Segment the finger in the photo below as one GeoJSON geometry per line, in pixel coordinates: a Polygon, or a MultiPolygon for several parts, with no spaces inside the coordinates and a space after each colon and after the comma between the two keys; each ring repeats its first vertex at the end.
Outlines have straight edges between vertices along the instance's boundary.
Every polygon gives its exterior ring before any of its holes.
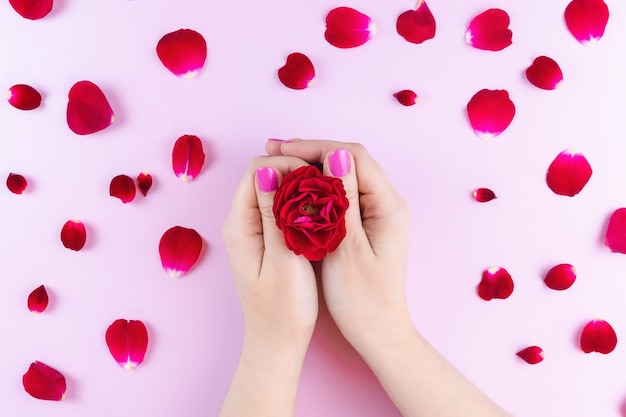
{"type": "Polygon", "coordinates": [[[265,148],[268,155],[271,156],[275,156],[282,155],[280,147],[282,143],[300,141],[301,139],[294,138],[285,140],[281,139],[270,138],[266,142],[265,148]]]}

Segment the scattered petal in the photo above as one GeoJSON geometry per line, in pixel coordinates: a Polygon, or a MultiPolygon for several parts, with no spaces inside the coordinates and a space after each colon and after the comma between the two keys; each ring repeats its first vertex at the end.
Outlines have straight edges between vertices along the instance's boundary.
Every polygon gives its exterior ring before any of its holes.
{"type": "Polygon", "coordinates": [[[513,119],[516,111],[514,104],[510,99],[507,90],[493,90],[483,89],[476,93],[467,104],[467,112],[471,126],[478,137],[485,140],[499,135],[509,126],[513,119]]]}
{"type": "Polygon", "coordinates": [[[156,50],[158,57],[166,68],[178,77],[191,80],[197,76],[204,66],[207,56],[207,45],[203,36],[199,33],[190,29],[179,29],[179,30],[166,34],[159,40],[156,50]]]}
{"type": "Polygon", "coordinates": [[[486,188],[477,188],[473,193],[473,197],[477,202],[481,202],[481,203],[490,201],[497,198],[497,197],[494,192],[490,189],[486,188]]]}
{"type": "Polygon", "coordinates": [[[49,301],[48,294],[43,284],[30,293],[28,297],[27,304],[30,311],[34,313],[38,314],[44,311],[47,306],[49,301]]]}
{"type": "Polygon", "coordinates": [[[200,172],[203,166],[205,159],[202,142],[196,135],[183,135],[176,140],[172,154],[172,164],[174,173],[184,182],[188,182],[194,180],[200,172]]]}
{"type": "Polygon", "coordinates": [[[592,174],[592,169],[586,158],[575,148],[568,148],[559,154],[549,166],[546,177],[546,181],[549,188],[556,194],[573,197],[582,190],[589,180],[592,174]]]}
{"type": "Polygon", "coordinates": [[[545,56],[538,56],[526,70],[525,74],[530,83],[539,88],[547,90],[554,90],[559,88],[563,82],[563,74],[557,62],[550,58],[545,56]]]}
{"type": "Polygon", "coordinates": [[[114,113],[106,97],[100,88],[95,84],[89,81],[79,81],[73,85],[68,94],[67,117],[67,122],[70,129],[75,133],[81,135],[91,134],[102,130],[110,126],[114,121],[114,113]]]}
{"type": "Polygon", "coordinates": [[[34,88],[28,85],[22,84],[18,84],[13,86],[8,90],[7,97],[9,103],[14,107],[21,110],[32,110],[37,108],[41,105],[42,98],[41,94],[34,88]]]}
{"type": "Polygon", "coordinates": [[[399,16],[397,20],[396,27],[398,33],[409,42],[419,44],[434,37],[436,30],[436,23],[433,15],[424,0],[418,0],[418,4],[415,10],[410,10],[406,11],[399,16]]]}
{"type": "Polygon", "coordinates": [[[604,33],[609,17],[609,11],[608,7],[603,0],[573,0],[568,5],[565,10],[564,16],[567,27],[574,37],[582,44],[591,44],[601,39],[604,33]]]}
{"type": "Polygon", "coordinates": [[[57,370],[41,362],[37,361],[30,365],[29,369],[23,376],[22,380],[25,391],[33,397],[41,400],[60,401],[64,400],[66,389],[66,381],[64,376],[57,370]]]}
{"type": "Polygon", "coordinates": [[[134,181],[131,177],[121,174],[123,175],[118,175],[113,178],[110,183],[110,196],[118,198],[124,203],[132,202],[136,194],[136,190],[134,181]]]}
{"type": "Polygon", "coordinates": [[[111,354],[121,367],[130,370],[140,365],[144,360],[148,344],[148,335],[147,330],[143,322],[138,320],[117,319],[108,328],[105,336],[106,342],[111,354]]]}
{"type": "Polygon", "coordinates": [[[536,364],[544,360],[545,355],[543,349],[537,346],[530,346],[518,352],[517,351],[517,355],[525,361],[530,364],[536,364]]]}
{"type": "Polygon", "coordinates": [[[416,104],[418,100],[418,96],[415,92],[411,90],[406,89],[397,92],[393,94],[399,103],[405,106],[412,106],[416,104]]]}
{"type": "Polygon", "coordinates": [[[473,18],[465,34],[466,41],[475,48],[483,50],[495,51],[499,51],[511,45],[512,43],[512,32],[509,28],[510,20],[509,15],[503,10],[496,8],[487,10],[473,18]]]}
{"type": "Polygon", "coordinates": [[[9,0],[9,2],[16,12],[26,19],[32,20],[36,20],[40,19],[44,17],[52,10],[53,4],[53,0],[9,0]]]}
{"type": "Polygon", "coordinates": [[[372,38],[376,34],[377,30],[376,26],[368,16],[352,8],[346,7],[339,7],[330,11],[326,18],[326,24],[325,39],[332,45],[339,48],[352,48],[362,45],[372,38]]]}
{"type": "Polygon", "coordinates": [[[193,229],[190,229],[179,226],[175,226],[166,231],[161,238],[159,245],[159,252],[163,268],[173,278],[178,278],[190,270],[199,258],[203,244],[201,236],[193,229]]]}
{"type": "Polygon", "coordinates": [[[554,290],[563,290],[567,289],[571,287],[575,281],[577,276],[576,268],[569,264],[560,264],[551,268],[547,273],[544,279],[545,284],[550,288],[554,290]]]}
{"type": "Polygon", "coordinates": [[[613,252],[626,254],[626,208],[619,208],[613,212],[610,218],[605,237],[605,245],[613,252]]]}
{"type": "Polygon", "coordinates": [[[478,295],[483,299],[487,301],[494,299],[506,299],[512,294],[514,287],[513,279],[506,269],[497,266],[493,266],[485,270],[482,275],[482,279],[478,286],[478,295]]]}
{"type": "Polygon", "coordinates": [[[24,176],[18,174],[10,173],[7,178],[6,183],[8,189],[13,193],[18,195],[23,193],[27,187],[28,183],[24,176]]]}
{"type": "Polygon", "coordinates": [[[299,90],[305,89],[313,85],[315,77],[315,70],[313,64],[307,56],[301,53],[296,52],[289,55],[284,66],[281,67],[278,71],[278,76],[283,85],[289,88],[299,90]]]}
{"type": "Polygon", "coordinates": [[[137,180],[137,184],[140,191],[144,196],[145,197],[152,186],[153,180],[151,175],[145,172],[143,172],[138,175],[137,180]]]}
{"type": "Polygon", "coordinates": [[[69,249],[76,251],[80,250],[84,247],[86,240],[86,231],[85,227],[83,223],[77,220],[68,220],[64,225],[61,231],[61,240],[64,246],[69,249]]]}
{"type": "Polygon", "coordinates": [[[581,349],[586,353],[594,352],[598,352],[603,354],[607,354],[611,352],[615,349],[617,342],[617,336],[613,328],[607,321],[597,319],[599,320],[593,320],[586,324],[582,332],[580,340],[581,349]]]}

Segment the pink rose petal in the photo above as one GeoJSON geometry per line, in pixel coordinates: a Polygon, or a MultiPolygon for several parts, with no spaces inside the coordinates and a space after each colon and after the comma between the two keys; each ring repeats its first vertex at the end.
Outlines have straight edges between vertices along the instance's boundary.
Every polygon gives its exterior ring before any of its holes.
{"type": "Polygon", "coordinates": [[[118,198],[124,203],[132,202],[136,194],[136,190],[134,180],[130,177],[126,175],[121,174],[116,176],[111,180],[109,190],[110,196],[118,198]]]}
{"type": "Polygon", "coordinates": [[[533,62],[530,67],[528,67],[525,73],[527,78],[530,83],[539,88],[547,90],[554,90],[559,88],[563,82],[563,74],[557,62],[550,58],[545,56],[538,56],[533,62]]]}
{"type": "Polygon", "coordinates": [[[565,10],[564,16],[567,27],[571,33],[580,43],[585,44],[593,43],[601,39],[604,34],[609,17],[609,8],[603,0],[573,0],[568,5],[565,10]]]}
{"type": "Polygon", "coordinates": [[[589,180],[592,174],[592,169],[586,158],[575,148],[568,148],[559,154],[549,166],[546,177],[546,181],[549,188],[555,193],[560,195],[573,197],[582,190],[589,180]]]}
{"type": "Polygon", "coordinates": [[[153,179],[151,175],[145,172],[143,172],[138,175],[137,180],[137,184],[140,191],[143,195],[145,197],[152,186],[153,182],[153,179]]]}
{"type": "Polygon", "coordinates": [[[486,188],[477,188],[473,193],[473,198],[478,202],[485,203],[483,202],[488,202],[492,200],[497,198],[496,194],[490,189],[486,188]]]}
{"type": "Polygon", "coordinates": [[[176,140],[172,154],[172,165],[174,173],[184,182],[188,182],[194,180],[200,172],[205,161],[205,155],[203,148],[202,142],[196,135],[183,135],[176,140]]]}
{"type": "Polygon", "coordinates": [[[596,352],[607,354],[611,352],[615,349],[617,342],[617,336],[612,326],[607,321],[597,319],[599,320],[593,320],[586,324],[581,334],[580,341],[581,348],[585,353],[596,352]]]}
{"type": "Polygon", "coordinates": [[[605,245],[613,252],[626,254],[626,208],[619,208],[613,212],[610,218],[605,237],[605,245]]]}
{"type": "Polygon", "coordinates": [[[536,364],[544,360],[545,355],[543,349],[538,346],[530,346],[518,352],[517,351],[517,355],[525,361],[530,364],[536,364]]]}
{"type": "Polygon", "coordinates": [[[285,65],[278,70],[278,76],[280,81],[288,88],[299,90],[305,89],[313,85],[315,77],[315,69],[310,59],[306,55],[296,52],[288,55],[285,65]]]}
{"type": "Polygon", "coordinates": [[[417,44],[423,43],[425,41],[434,38],[436,30],[436,23],[433,15],[424,0],[418,0],[418,4],[415,10],[410,10],[406,11],[399,16],[397,20],[396,27],[398,33],[409,42],[417,44]]]}
{"type": "Polygon", "coordinates": [[[64,225],[61,231],[61,240],[64,246],[69,249],[76,251],[80,250],[84,247],[86,240],[86,231],[85,227],[83,223],[77,220],[68,220],[64,225]]]}
{"type": "Polygon", "coordinates": [[[418,95],[414,91],[407,89],[396,92],[393,95],[399,103],[405,106],[412,106],[416,104],[418,100],[418,95]]]}
{"type": "Polygon", "coordinates": [[[23,376],[22,380],[25,391],[33,397],[41,400],[60,401],[64,400],[66,389],[66,381],[64,376],[57,370],[41,362],[37,361],[30,365],[29,369],[23,376]]]}
{"type": "Polygon", "coordinates": [[[16,12],[26,19],[33,20],[37,20],[42,18],[49,14],[52,9],[53,5],[53,0],[9,0],[9,2],[16,12]]]}
{"type": "Polygon", "coordinates": [[[30,311],[36,314],[43,312],[46,308],[48,304],[49,300],[48,294],[43,284],[31,292],[28,297],[27,304],[30,311]]]}
{"type": "Polygon", "coordinates": [[[21,110],[32,110],[37,108],[41,105],[42,98],[41,94],[34,88],[28,85],[22,84],[18,84],[13,86],[8,90],[7,97],[9,103],[14,107],[21,110]]]}
{"type": "Polygon", "coordinates": [[[23,193],[27,187],[28,183],[25,177],[19,174],[10,173],[7,178],[6,183],[7,188],[13,193],[18,195],[23,193]]]}
{"type": "Polygon", "coordinates": [[[507,47],[512,44],[512,32],[509,28],[510,20],[509,16],[504,10],[498,9],[489,9],[473,18],[465,34],[466,41],[475,48],[483,50],[499,51],[507,47]]]}
{"type": "Polygon", "coordinates": [[[201,236],[193,229],[185,228],[178,225],[167,230],[163,235],[159,244],[159,252],[163,268],[173,278],[177,278],[188,272],[192,268],[199,258],[203,244],[201,236]]]}
{"type": "Polygon", "coordinates": [[[514,287],[513,279],[506,269],[497,266],[493,266],[485,270],[482,275],[482,279],[477,288],[479,297],[487,301],[494,299],[506,299],[512,294],[514,287]]]}
{"type": "Polygon", "coordinates": [[[362,45],[372,38],[377,32],[376,26],[368,16],[354,9],[347,7],[339,7],[332,10],[327,14],[326,21],[326,25],[325,38],[330,44],[339,48],[352,48],[362,45]]]}
{"type": "Polygon", "coordinates": [[[467,105],[467,112],[470,123],[476,135],[482,139],[488,139],[499,135],[509,126],[513,119],[516,111],[514,103],[510,99],[507,90],[493,90],[483,89],[476,93],[470,100],[467,105]]]}
{"type": "Polygon", "coordinates": [[[563,290],[567,289],[571,287],[575,281],[577,276],[576,272],[576,268],[569,264],[560,264],[551,268],[547,273],[544,279],[545,284],[550,288],[554,290],[563,290]]]}
{"type": "Polygon", "coordinates": [[[111,354],[121,367],[130,370],[140,365],[144,360],[148,344],[148,333],[143,321],[135,320],[118,319],[111,324],[108,328],[105,335],[105,340],[111,354]]]}
{"type": "Polygon", "coordinates": [[[159,40],[156,50],[158,57],[165,67],[174,74],[179,77],[191,80],[197,76],[204,66],[207,56],[207,45],[203,36],[199,33],[190,29],[179,29],[179,30],[166,34],[159,40]]]}
{"type": "Polygon", "coordinates": [[[89,81],[81,81],[74,84],[69,92],[68,97],[67,114],[66,112],[68,127],[75,133],[81,135],[93,134],[110,126],[114,121],[114,113],[106,97],[100,88],[95,84],[89,81]]]}

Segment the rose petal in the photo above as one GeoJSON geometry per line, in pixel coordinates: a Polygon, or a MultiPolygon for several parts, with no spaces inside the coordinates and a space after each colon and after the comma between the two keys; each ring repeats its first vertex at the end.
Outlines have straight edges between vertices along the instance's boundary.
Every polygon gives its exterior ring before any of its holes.
{"type": "Polygon", "coordinates": [[[44,311],[48,304],[49,300],[47,292],[43,284],[30,293],[28,297],[27,304],[30,311],[34,313],[38,314],[44,311]]]}
{"type": "Polygon", "coordinates": [[[165,67],[178,77],[184,78],[189,80],[195,78],[203,68],[207,57],[207,45],[203,36],[199,33],[190,29],[181,29],[164,35],[159,41],[156,48],[157,55],[165,67]]]}
{"type": "Polygon", "coordinates": [[[176,140],[172,154],[172,164],[174,173],[185,182],[192,181],[200,172],[203,166],[205,159],[205,154],[203,150],[203,146],[201,141],[196,135],[183,135],[176,140]]]}
{"type": "Polygon", "coordinates": [[[67,117],[67,122],[70,129],[75,133],[81,135],[91,134],[102,130],[110,126],[114,121],[114,113],[106,97],[100,88],[95,84],[89,81],[79,81],[73,85],[68,94],[67,117]]]}
{"type": "Polygon", "coordinates": [[[159,252],[163,268],[173,278],[178,278],[190,270],[199,258],[203,244],[201,236],[193,229],[190,229],[179,226],[175,226],[167,230],[163,235],[159,244],[159,252]]]}
{"type": "Polygon", "coordinates": [[[121,367],[130,370],[140,365],[144,360],[148,344],[148,335],[147,330],[143,322],[138,320],[134,320],[118,319],[109,326],[106,332],[105,337],[107,345],[111,354],[121,367]]]}
{"type": "Polygon", "coordinates": [[[131,202],[134,198],[136,194],[136,190],[134,181],[131,177],[122,174],[116,176],[111,180],[109,190],[110,196],[118,198],[124,203],[131,202]]]}
{"type": "Polygon", "coordinates": [[[517,355],[525,361],[530,364],[536,364],[544,360],[545,355],[543,349],[538,346],[530,346],[518,352],[517,351],[517,355]]]}
{"type": "Polygon", "coordinates": [[[35,20],[40,19],[44,17],[52,10],[53,4],[53,0],[9,0],[9,2],[16,12],[26,19],[35,20]]]}
{"type": "Polygon", "coordinates": [[[151,175],[145,172],[143,172],[138,175],[137,180],[137,184],[140,191],[144,196],[145,197],[152,186],[153,180],[151,175]]]}
{"type": "Polygon", "coordinates": [[[604,33],[609,17],[609,8],[603,0],[572,0],[565,9],[564,17],[568,29],[579,42],[586,45],[600,40],[604,33]]]}
{"type": "Polygon", "coordinates": [[[497,197],[493,191],[487,188],[478,188],[473,192],[473,196],[476,201],[479,202],[488,202],[492,200],[497,198],[497,197]]]}
{"type": "Polygon", "coordinates": [[[487,10],[473,18],[469,25],[465,35],[466,41],[475,48],[483,50],[499,51],[507,47],[512,44],[512,32],[508,27],[510,23],[509,15],[503,10],[494,8],[487,10]]]}
{"type": "Polygon", "coordinates": [[[547,90],[553,90],[557,89],[562,85],[563,79],[563,74],[558,64],[551,58],[544,56],[538,56],[526,70],[525,74],[530,83],[539,88],[547,90]]]}
{"type": "Polygon", "coordinates": [[[499,135],[509,126],[513,119],[516,111],[514,104],[510,99],[507,90],[493,90],[483,89],[476,93],[470,100],[467,105],[467,112],[470,123],[476,135],[482,139],[488,139],[499,135]]]}
{"type": "Polygon", "coordinates": [[[8,90],[7,97],[9,103],[14,107],[21,110],[32,110],[37,108],[41,105],[42,98],[41,94],[34,88],[28,85],[22,84],[18,84],[13,86],[8,90]]]}
{"type": "Polygon", "coordinates": [[[617,336],[611,325],[607,321],[596,319],[598,320],[593,320],[586,324],[581,334],[580,341],[581,348],[585,353],[596,352],[607,354],[611,352],[615,349],[617,342],[617,336]]]}
{"type": "Polygon", "coordinates": [[[64,376],[57,370],[41,362],[37,361],[30,365],[29,369],[23,376],[22,380],[25,391],[33,397],[41,400],[60,401],[64,400],[66,389],[66,381],[64,376]]]}
{"type": "Polygon", "coordinates": [[[400,35],[409,42],[419,44],[427,40],[434,38],[436,30],[436,23],[433,15],[424,0],[419,0],[415,10],[410,10],[406,11],[399,16],[397,20],[396,27],[398,34],[400,35]]]}
{"type": "Polygon", "coordinates": [[[582,190],[589,180],[592,174],[592,169],[586,158],[575,148],[568,148],[559,154],[549,166],[546,177],[546,181],[549,188],[556,194],[573,197],[582,190]]]}
{"type": "Polygon", "coordinates": [[[6,183],[8,189],[13,193],[18,195],[23,193],[27,187],[28,184],[26,178],[19,174],[10,173],[7,178],[6,183]]]}
{"type": "Polygon", "coordinates": [[[483,299],[487,301],[494,299],[506,299],[512,294],[514,287],[514,283],[511,276],[505,268],[494,266],[485,270],[482,275],[482,279],[478,286],[478,295],[483,299]]]}
{"type": "Polygon", "coordinates": [[[368,16],[354,9],[347,7],[339,7],[332,10],[327,14],[326,23],[325,39],[332,45],[339,48],[353,48],[364,44],[376,34],[377,30],[376,26],[368,16]]]}
{"type": "Polygon", "coordinates": [[[405,106],[411,106],[417,103],[418,97],[415,92],[411,90],[406,89],[397,92],[393,94],[399,103],[405,106]]]}
{"type": "Polygon", "coordinates": [[[626,254],[626,208],[619,208],[613,212],[610,218],[605,237],[605,245],[613,252],[626,254]]]}
{"type": "Polygon", "coordinates": [[[68,220],[64,225],[61,231],[61,240],[64,246],[69,249],[76,251],[80,250],[84,247],[86,240],[86,231],[85,227],[83,223],[77,220],[68,220]]]}
{"type": "Polygon", "coordinates": [[[301,53],[296,52],[288,55],[285,65],[278,70],[278,76],[280,80],[286,87],[298,90],[305,89],[313,85],[315,77],[315,70],[313,64],[307,56],[301,53]]]}
{"type": "Polygon", "coordinates": [[[569,264],[560,264],[551,268],[547,273],[544,279],[545,284],[550,288],[556,290],[564,290],[569,288],[575,281],[577,276],[576,272],[576,268],[569,264]]]}

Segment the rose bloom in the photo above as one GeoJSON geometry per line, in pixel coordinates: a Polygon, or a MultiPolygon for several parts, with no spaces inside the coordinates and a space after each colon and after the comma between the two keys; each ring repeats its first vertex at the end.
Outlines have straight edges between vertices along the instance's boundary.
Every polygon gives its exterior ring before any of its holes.
{"type": "Polygon", "coordinates": [[[308,260],[315,261],[321,260],[326,254],[335,250],[346,235],[345,220],[345,214],[349,204],[342,181],[338,178],[323,176],[316,166],[303,166],[285,175],[282,182],[275,195],[273,209],[277,226],[283,233],[286,246],[296,254],[305,256],[308,260]]]}

